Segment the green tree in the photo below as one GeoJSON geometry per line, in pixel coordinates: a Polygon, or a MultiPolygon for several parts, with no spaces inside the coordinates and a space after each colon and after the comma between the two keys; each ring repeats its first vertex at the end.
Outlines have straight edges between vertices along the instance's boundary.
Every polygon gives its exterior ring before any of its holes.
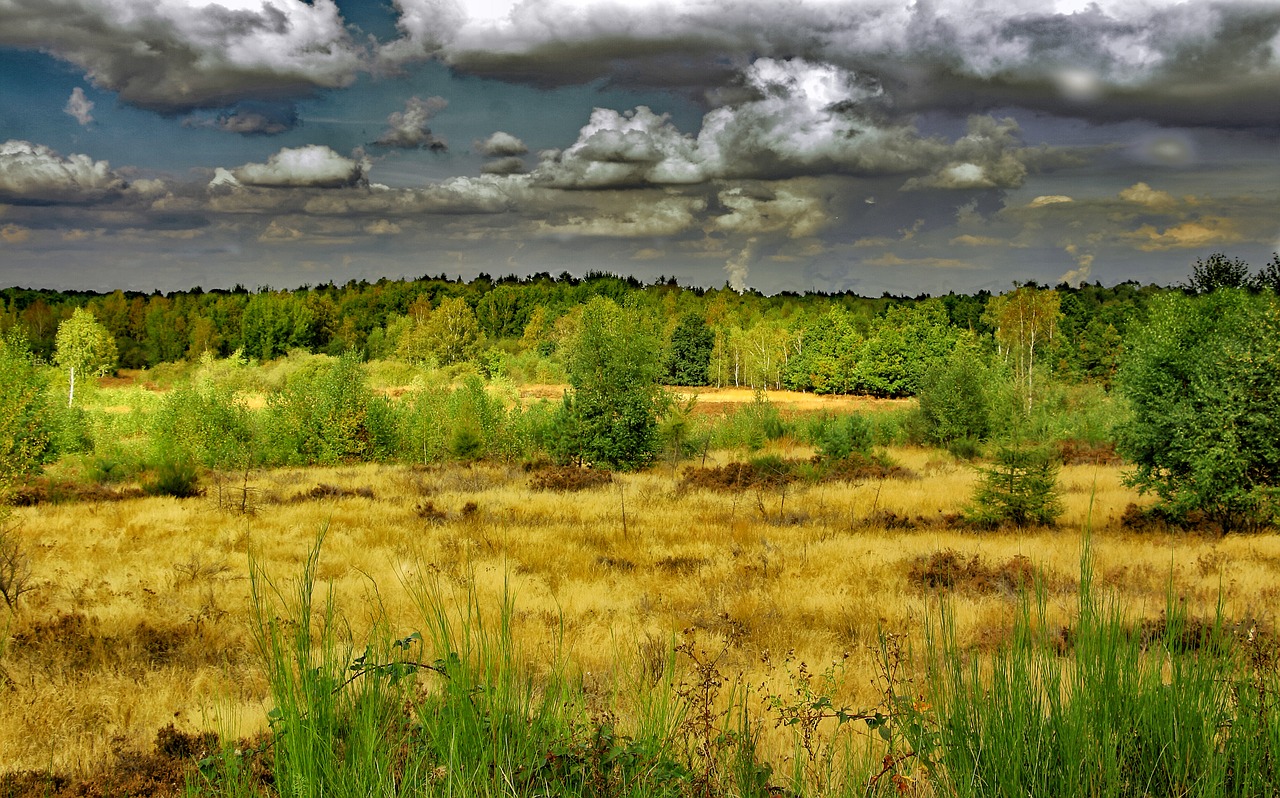
{"type": "Polygon", "coordinates": [[[1004,445],[997,450],[993,464],[985,470],[974,494],[972,505],[966,509],[966,519],[979,526],[994,527],[1007,523],[1020,527],[1030,525],[1051,526],[1063,511],[1057,483],[1058,466],[1057,453],[1050,447],[1035,447],[1023,445],[1004,445]]]}
{"type": "Polygon", "coordinates": [[[690,386],[708,385],[710,378],[710,362],[715,343],[715,336],[700,314],[688,313],[682,317],[672,332],[665,363],[665,374],[668,384],[690,386]]]}
{"type": "Polygon", "coordinates": [[[55,362],[68,371],[69,381],[68,406],[73,404],[77,372],[81,375],[101,375],[113,370],[117,361],[117,352],[114,339],[103,325],[99,323],[91,312],[77,307],[70,318],[60,324],[56,335],[55,362]]]}
{"type": "Polygon", "coordinates": [[[996,328],[995,337],[1001,354],[1009,361],[1022,392],[1027,412],[1031,413],[1035,394],[1034,378],[1037,355],[1052,343],[1060,316],[1061,298],[1057,291],[1042,290],[1034,286],[1021,286],[1014,291],[989,299],[985,320],[996,328]]]}
{"type": "Polygon", "coordinates": [[[44,456],[50,445],[50,435],[43,422],[49,415],[45,381],[34,364],[26,342],[16,328],[0,338],[0,513],[6,502],[13,480],[30,471],[43,461],[44,456]]]}
{"type": "Polygon", "coordinates": [[[1115,383],[1131,404],[1131,417],[1119,430],[1119,451],[1135,466],[1127,480],[1142,491],[1155,493],[1176,516],[1198,509],[1218,524],[1224,532],[1274,521],[1280,480],[1280,301],[1270,292],[1254,295],[1238,289],[1221,289],[1194,298],[1172,293],[1154,304],[1148,323],[1131,334],[1115,383]]]}
{"type": "Polygon", "coordinates": [[[1248,263],[1239,258],[1228,258],[1224,253],[1214,253],[1204,259],[1196,259],[1187,287],[1194,293],[1205,294],[1224,288],[1233,289],[1247,288],[1251,286],[1250,269],[1248,263]]]}
{"type": "Polygon", "coordinates": [[[481,331],[475,314],[464,298],[454,297],[443,300],[437,308],[429,311],[423,310],[417,302],[411,310],[411,318],[415,320],[401,335],[398,350],[401,356],[408,360],[425,362],[433,358],[438,366],[446,366],[474,359],[479,350],[481,342],[481,331]]]}
{"type": "Polygon", "coordinates": [[[962,440],[978,441],[986,437],[991,427],[992,389],[995,372],[972,333],[964,333],[948,356],[934,360],[923,373],[918,394],[919,408],[927,436],[932,443],[947,445],[962,440]]]}
{"type": "Polygon", "coordinates": [[[658,383],[660,367],[657,331],[638,312],[620,307],[610,299],[597,296],[583,308],[580,331],[568,346],[568,374],[573,390],[567,394],[561,411],[561,422],[566,428],[563,444],[569,457],[588,464],[628,469],[640,468],[652,461],[659,447],[658,416],[664,405],[665,396],[658,383]]]}

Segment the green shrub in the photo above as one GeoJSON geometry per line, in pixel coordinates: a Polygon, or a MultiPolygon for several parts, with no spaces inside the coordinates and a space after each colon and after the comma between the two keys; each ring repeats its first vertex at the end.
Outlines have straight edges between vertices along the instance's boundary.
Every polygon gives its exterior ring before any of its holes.
{"type": "Polygon", "coordinates": [[[995,370],[990,365],[972,337],[963,339],[945,358],[935,361],[924,370],[918,393],[920,415],[928,442],[944,446],[958,439],[984,439],[990,431],[992,402],[990,393],[995,370]]]}
{"type": "Polygon", "coordinates": [[[201,495],[197,469],[191,460],[181,456],[172,456],[162,460],[156,468],[153,477],[143,485],[143,489],[149,496],[170,496],[178,498],[189,498],[201,495]]]}
{"type": "Polygon", "coordinates": [[[294,464],[330,464],[373,459],[378,452],[395,450],[395,439],[390,410],[370,391],[361,363],[352,351],[335,359],[327,358],[313,361],[290,377],[284,389],[270,396],[263,418],[263,439],[268,462],[294,464]]]}
{"type": "Polygon", "coordinates": [[[787,427],[777,407],[769,401],[764,391],[756,390],[752,403],[731,410],[712,431],[712,445],[719,447],[758,451],[769,441],[780,439],[787,434],[787,427]]]}
{"type": "Polygon", "coordinates": [[[993,527],[1008,523],[1018,526],[1037,525],[1052,525],[1063,510],[1056,479],[1058,471],[1057,452],[1052,447],[1006,444],[997,449],[993,464],[985,470],[974,494],[971,506],[966,510],[966,518],[975,525],[993,527]]]}
{"type": "Polygon", "coordinates": [[[815,447],[822,458],[832,460],[843,460],[854,454],[868,455],[874,446],[874,431],[871,424],[865,416],[855,413],[839,417],[823,415],[810,420],[807,431],[810,443],[815,447]]]}

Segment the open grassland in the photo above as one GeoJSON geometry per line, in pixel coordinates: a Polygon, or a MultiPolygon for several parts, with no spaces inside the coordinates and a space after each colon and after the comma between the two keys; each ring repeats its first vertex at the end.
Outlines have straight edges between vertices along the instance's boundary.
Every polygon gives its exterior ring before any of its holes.
{"type": "MultiPolygon", "coordinates": [[[[328,529],[316,570],[320,594],[331,584],[343,632],[358,652],[372,635],[428,634],[419,594],[425,584],[475,599],[493,624],[509,594],[511,635],[522,661],[537,672],[563,660],[582,681],[590,713],[618,712],[618,726],[629,730],[626,684],[669,678],[678,685],[695,671],[691,656],[671,655],[673,645],[708,651],[727,680],[743,686],[764,719],[768,695],[794,695],[800,673],[821,674],[836,664],[831,699],[838,706],[874,708],[885,704],[881,642],[889,632],[909,650],[924,651],[924,628],[948,601],[960,650],[985,658],[1012,639],[1019,592],[1038,580],[1045,590],[1045,632],[1069,645],[1077,602],[1084,530],[1090,527],[1096,587],[1114,594],[1134,630],[1159,623],[1173,596],[1190,618],[1212,618],[1220,601],[1225,618],[1269,628],[1280,593],[1280,538],[1272,534],[1221,538],[1124,529],[1120,518],[1137,497],[1114,466],[1066,466],[1059,477],[1067,509],[1056,529],[977,532],[954,523],[974,488],[974,468],[938,451],[895,447],[889,455],[912,473],[907,477],[722,491],[690,487],[676,468],[660,467],[581,491],[536,490],[540,474],[498,465],[414,467],[382,465],[256,471],[205,478],[203,497],[39,504],[16,512],[37,584],[10,618],[0,675],[0,770],[85,775],[153,745],[158,729],[211,730],[232,741],[264,731],[273,704],[263,661],[255,645],[250,563],[281,587],[300,574],[322,528],[328,529]]],[[[797,756],[792,727],[760,726],[762,757],[777,763],[797,756]]],[[[899,689],[923,694],[922,671],[901,672],[899,689]]],[[[783,447],[778,454],[806,457],[809,451],[783,447]]]]}

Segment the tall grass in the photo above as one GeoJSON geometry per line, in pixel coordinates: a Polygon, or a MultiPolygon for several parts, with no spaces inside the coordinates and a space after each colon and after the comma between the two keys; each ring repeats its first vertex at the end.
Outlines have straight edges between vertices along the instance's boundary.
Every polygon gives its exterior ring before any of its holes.
{"type": "MultiPolygon", "coordinates": [[[[562,654],[559,633],[538,659],[516,644],[514,600],[506,588],[495,603],[480,600],[472,577],[432,575],[404,580],[417,612],[417,630],[403,637],[384,622],[358,645],[329,595],[318,597],[316,581],[323,532],[297,580],[279,586],[253,568],[252,599],[256,639],[271,685],[271,791],[287,797],[395,795],[518,796],[853,796],[901,794],[975,796],[1275,796],[1280,729],[1276,643],[1261,626],[1230,625],[1221,606],[1208,621],[1191,616],[1171,591],[1163,619],[1134,626],[1114,599],[1095,585],[1087,539],[1082,553],[1078,602],[1067,626],[1052,625],[1044,589],[1020,596],[1011,635],[995,652],[981,653],[960,645],[946,601],[931,623],[924,650],[913,663],[901,636],[881,634],[879,672],[870,675],[884,689],[881,705],[859,710],[837,708],[843,669],[813,673],[791,660],[781,664],[790,685],[778,695],[760,695],[724,672],[731,641],[686,640],[651,654],[644,668],[590,681],[562,654]],[[759,741],[769,723],[793,736],[772,761],[762,759],[759,741]]],[[[263,790],[237,758],[227,753],[210,768],[198,791],[240,796],[263,790]]]]}
{"type": "Polygon", "coordinates": [[[1087,544],[1082,560],[1078,611],[1071,628],[1049,625],[1043,591],[1021,598],[1011,641],[985,660],[959,648],[945,607],[928,645],[929,683],[937,705],[937,751],[947,793],[962,796],[1274,796],[1280,786],[1276,764],[1280,746],[1275,640],[1263,640],[1257,628],[1242,630],[1229,626],[1220,607],[1210,621],[1193,619],[1171,593],[1163,622],[1134,628],[1118,604],[1095,587],[1087,544]]]}

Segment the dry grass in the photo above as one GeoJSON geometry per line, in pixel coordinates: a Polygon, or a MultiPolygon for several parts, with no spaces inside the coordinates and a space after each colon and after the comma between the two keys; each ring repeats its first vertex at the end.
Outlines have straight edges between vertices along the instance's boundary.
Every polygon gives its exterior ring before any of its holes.
{"type": "MultiPolygon", "coordinates": [[[[517,637],[532,662],[549,661],[558,639],[603,697],[620,675],[660,667],[660,651],[685,632],[710,642],[731,641],[724,668],[749,684],[782,689],[784,675],[762,664],[767,652],[776,663],[789,650],[817,672],[846,654],[843,703],[875,704],[873,649],[879,629],[906,633],[915,643],[936,596],[911,571],[942,550],[996,571],[1021,558],[1048,577],[1050,608],[1064,618],[1074,603],[1083,527],[1092,519],[1099,581],[1117,590],[1136,614],[1156,619],[1165,607],[1169,578],[1195,614],[1208,614],[1222,589],[1230,617],[1262,617],[1280,598],[1280,537],[1134,536],[1118,526],[1124,507],[1137,500],[1114,466],[1067,466],[1060,473],[1067,509],[1058,529],[977,533],[947,523],[966,503],[975,478],[971,468],[935,451],[895,450],[891,455],[920,478],[719,492],[684,488],[671,470],[615,476],[613,483],[571,494],[530,490],[532,476],[515,467],[485,466],[424,469],[373,465],[251,474],[255,513],[221,510],[212,497],[183,500],[152,498],[30,507],[17,512],[38,585],[10,623],[0,671],[0,770],[84,771],[123,747],[147,748],[166,724],[240,737],[264,726],[268,691],[252,650],[249,622],[249,551],[275,579],[296,576],[321,526],[330,526],[319,575],[330,582],[357,639],[384,613],[396,633],[411,633],[420,623],[404,584],[426,577],[473,588],[493,608],[506,585],[515,595],[517,637]]],[[[1004,639],[1016,604],[994,576],[985,588],[950,590],[961,639],[981,651],[1004,639]]]]}

